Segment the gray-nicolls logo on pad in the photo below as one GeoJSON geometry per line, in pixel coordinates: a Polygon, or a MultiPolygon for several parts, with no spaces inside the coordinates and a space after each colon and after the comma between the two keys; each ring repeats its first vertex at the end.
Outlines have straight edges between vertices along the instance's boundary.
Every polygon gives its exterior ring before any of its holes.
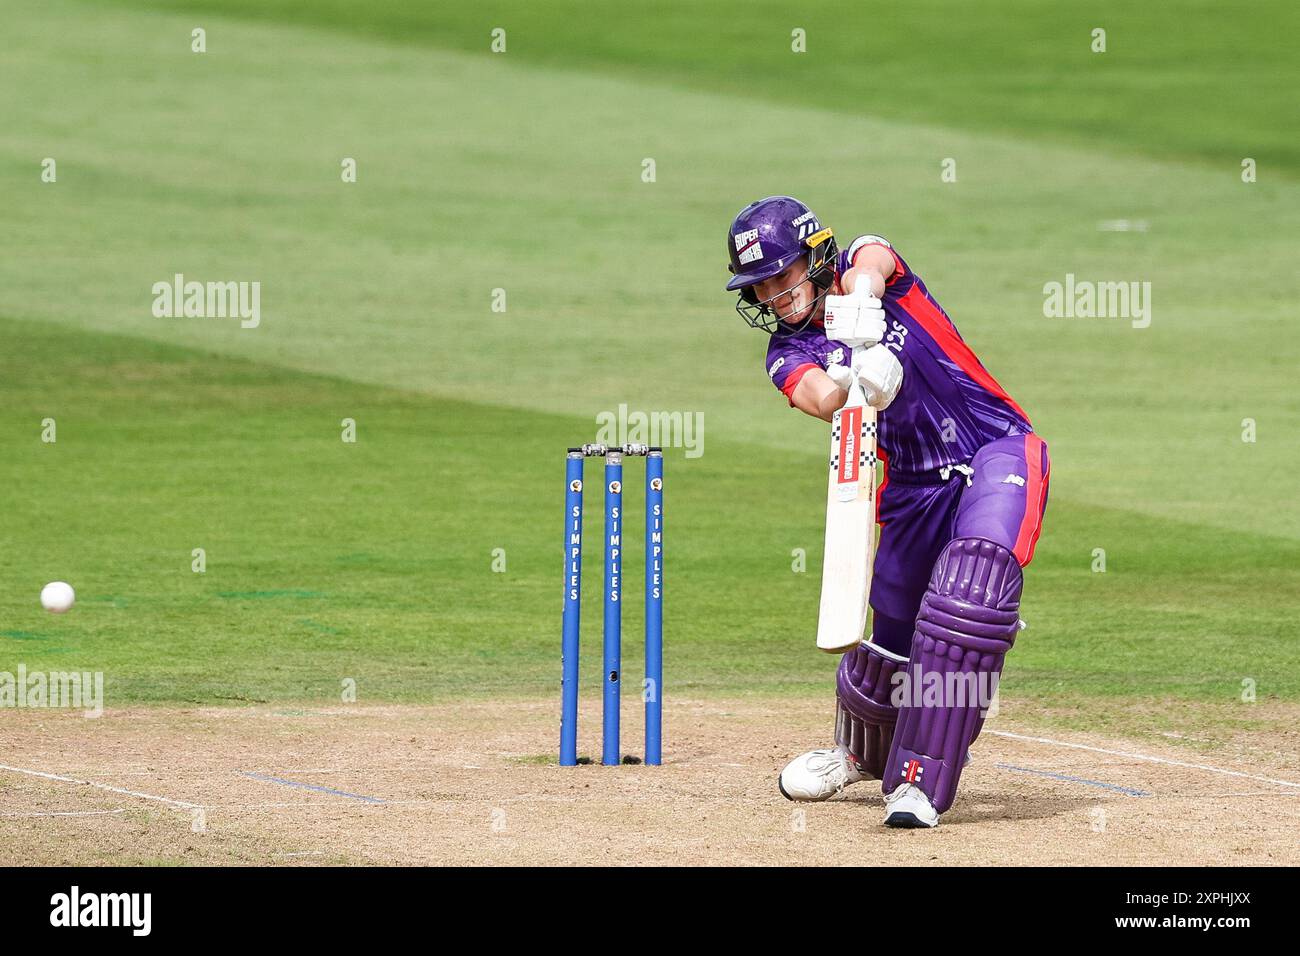
{"type": "Polygon", "coordinates": [[[150,893],[97,893],[83,892],[74,884],[68,893],[56,893],[51,898],[50,924],[54,927],[126,927],[131,929],[134,936],[148,936],[151,931],[151,912],[152,898],[150,893]]]}

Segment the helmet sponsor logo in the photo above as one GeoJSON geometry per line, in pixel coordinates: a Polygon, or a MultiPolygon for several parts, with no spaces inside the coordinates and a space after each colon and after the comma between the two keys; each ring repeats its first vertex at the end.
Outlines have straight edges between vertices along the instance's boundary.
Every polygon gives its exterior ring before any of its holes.
{"type": "Polygon", "coordinates": [[[810,211],[794,219],[790,223],[792,227],[797,227],[811,220],[815,223],[815,216],[813,212],[810,211]]]}
{"type": "Polygon", "coordinates": [[[734,239],[738,262],[743,265],[763,258],[763,252],[761,244],[758,240],[759,233],[757,229],[753,229],[737,234],[734,239]]]}

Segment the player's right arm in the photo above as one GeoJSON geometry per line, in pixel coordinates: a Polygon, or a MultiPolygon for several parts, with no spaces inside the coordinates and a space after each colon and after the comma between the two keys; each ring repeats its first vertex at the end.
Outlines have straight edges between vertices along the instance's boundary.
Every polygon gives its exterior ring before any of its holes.
{"type": "Polygon", "coordinates": [[[847,398],[847,388],[839,386],[823,369],[812,368],[807,370],[798,383],[790,397],[791,403],[797,408],[809,415],[829,422],[834,412],[843,406],[847,398]]]}
{"type": "Polygon", "coordinates": [[[897,396],[902,383],[903,371],[901,363],[890,349],[882,345],[875,345],[856,354],[851,367],[831,364],[826,371],[814,367],[807,370],[790,395],[790,402],[795,407],[814,417],[829,421],[835,411],[844,405],[855,375],[862,384],[868,404],[879,411],[886,410],[897,396]]]}

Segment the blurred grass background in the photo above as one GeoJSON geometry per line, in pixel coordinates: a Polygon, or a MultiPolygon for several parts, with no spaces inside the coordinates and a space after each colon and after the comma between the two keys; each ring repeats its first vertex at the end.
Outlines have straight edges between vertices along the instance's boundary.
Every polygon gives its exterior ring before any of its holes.
{"type": "MultiPolygon", "coordinates": [[[[1248,3],[1228,17],[1202,2],[1160,6],[924,3],[884,14],[859,7],[658,3],[614,10],[584,4],[96,3],[14,4],[0,79],[0,193],[8,226],[0,238],[0,470],[12,495],[0,532],[0,667],[105,669],[109,701],[332,700],[352,677],[362,701],[558,692],[562,447],[593,436],[595,415],[619,407],[704,413],[704,457],[668,457],[667,694],[824,693],[834,660],[809,652],[820,564],[824,427],[793,412],[764,379],[763,342],[730,312],[722,237],[734,211],[761,194],[796,193],[844,236],[876,231],[892,239],[1052,445],[1053,483],[1046,530],[1027,580],[1025,631],[1007,667],[1007,691],[1086,725],[1120,701],[1235,701],[1247,677],[1263,696],[1294,700],[1300,590],[1294,261],[1300,216],[1289,102],[1295,88],[1290,5],[1248,3]],[[180,271],[188,278],[261,281],[263,325],[243,331],[234,320],[154,318],[150,287],[180,271]],[[1154,321],[1044,319],[1042,285],[1065,278],[1152,282],[1154,321]],[[79,587],[78,609],[56,619],[35,604],[40,585],[58,577],[79,587]],[[1108,53],[1088,52],[1094,25],[1108,29],[1108,53]],[[507,28],[508,53],[487,52],[494,26],[507,28]],[[808,54],[788,52],[792,28],[808,30],[808,54]],[[355,446],[338,440],[342,417],[359,421],[355,446]],[[192,548],[208,549],[207,574],[189,571],[192,548]],[[39,442],[44,417],[58,420],[58,444],[39,442]],[[358,183],[340,182],[342,158],[358,160],[358,183]],[[189,52],[193,27],[207,30],[207,54],[189,52]],[[1241,182],[1242,158],[1259,162],[1259,183],[1241,182]],[[58,183],[40,182],[43,158],[58,161],[58,183]],[[491,573],[492,549],[505,548],[508,572],[491,573]],[[791,572],[795,548],[806,549],[808,573],[791,572]],[[643,159],[656,160],[656,182],[641,182],[643,159]],[[496,288],[507,290],[507,312],[490,310],[496,288]],[[939,179],[946,158],[956,160],[957,182],[939,179]],[[1258,441],[1242,442],[1243,419],[1256,422],[1258,441]],[[1107,553],[1106,573],[1091,571],[1095,548],[1107,553]]],[[[585,689],[595,688],[600,575],[588,573],[585,689]]],[[[639,594],[628,593],[625,668],[638,673],[639,594]]]]}

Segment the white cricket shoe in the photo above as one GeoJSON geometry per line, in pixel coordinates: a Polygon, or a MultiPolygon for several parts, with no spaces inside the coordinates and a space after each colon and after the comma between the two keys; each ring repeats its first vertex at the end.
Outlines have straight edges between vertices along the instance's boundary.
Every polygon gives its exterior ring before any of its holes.
{"type": "Polygon", "coordinates": [[[831,748],[814,750],[803,754],[789,762],[778,777],[779,790],[787,799],[797,801],[822,801],[839,793],[848,785],[870,778],[859,770],[857,764],[844,747],[838,746],[831,748]]]}
{"type": "Polygon", "coordinates": [[[912,784],[902,784],[886,797],[886,813],[884,821],[885,826],[900,828],[933,828],[939,824],[939,815],[934,809],[925,793],[918,787],[912,784]]]}

